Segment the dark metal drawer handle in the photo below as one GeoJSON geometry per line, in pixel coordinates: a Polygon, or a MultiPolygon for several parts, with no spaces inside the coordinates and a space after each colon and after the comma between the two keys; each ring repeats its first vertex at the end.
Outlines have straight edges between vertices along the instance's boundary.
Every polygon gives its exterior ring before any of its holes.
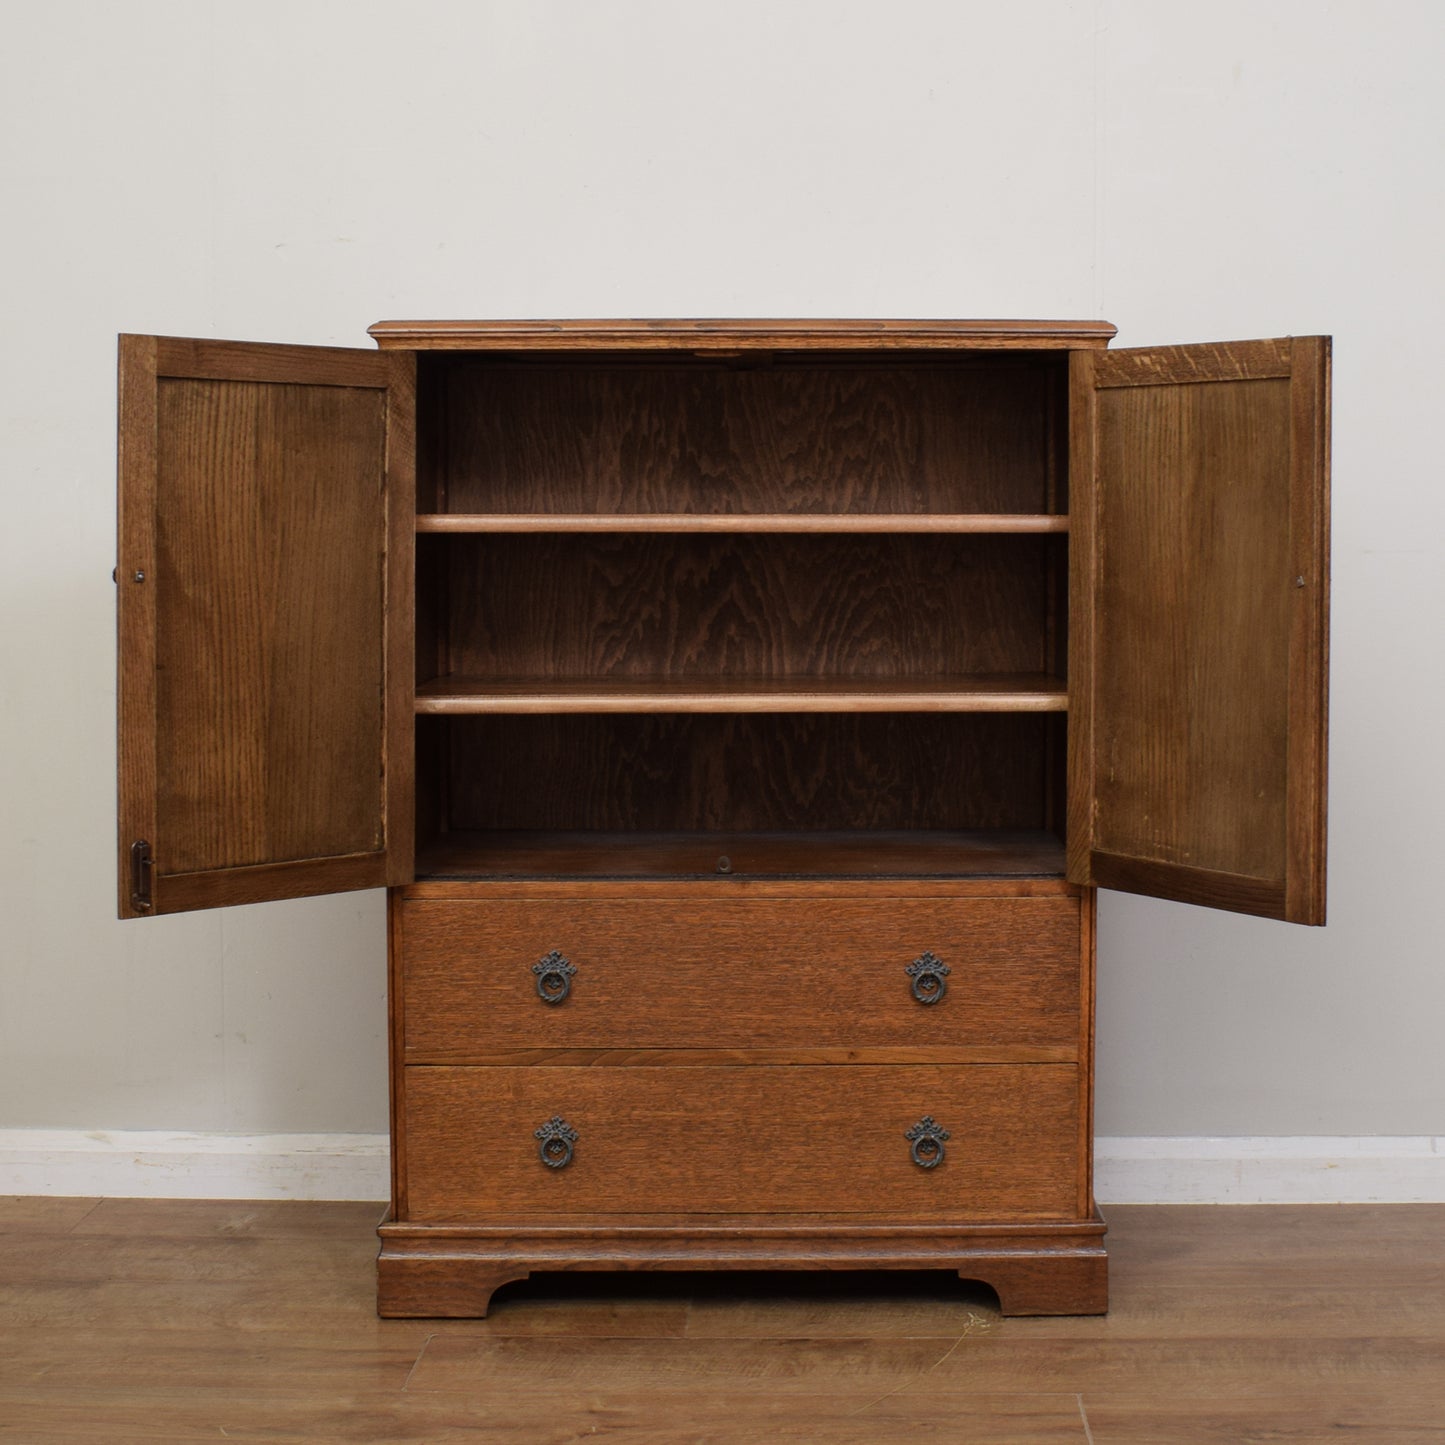
{"type": "Polygon", "coordinates": [[[542,1001],[549,1004],[560,1004],[570,995],[571,981],[577,970],[564,955],[554,949],[531,967],[536,979],[536,990],[542,1001]]]}
{"type": "Polygon", "coordinates": [[[944,1142],[950,1138],[950,1132],[936,1123],[932,1116],[925,1116],[904,1135],[910,1141],[912,1161],[922,1169],[933,1169],[945,1160],[944,1142]]]}
{"type": "Polygon", "coordinates": [[[912,995],[920,1004],[929,1005],[938,1003],[944,996],[947,990],[947,978],[951,971],[950,967],[930,951],[926,951],[907,968],[906,972],[912,981],[911,986],[912,995]]]}
{"type": "Polygon", "coordinates": [[[578,1131],[571,1126],[560,1115],[554,1117],[534,1132],[534,1137],[539,1140],[539,1156],[543,1164],[552,1169],[562,1169],[572,1162],[574,1146],[578,1139],[578,1131]]]}

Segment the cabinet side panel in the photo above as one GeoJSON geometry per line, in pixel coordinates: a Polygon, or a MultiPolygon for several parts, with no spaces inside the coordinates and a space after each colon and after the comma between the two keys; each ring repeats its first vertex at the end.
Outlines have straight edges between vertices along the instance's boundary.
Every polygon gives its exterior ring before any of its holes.
{"type": "Polygon", "coordinates": [[[388,884],[399,885],[414,878],[416,803],[414,708],[417,637],[416,612],[416,358],[410,354],[388,355],[388,387],[385,400],[384,525],[386,532],[383,641],[385,674],[382,697],[384,820],[388,884]]]}
{"type": "Polygon", "coordinates": [[[160,448],[156,511],[158,830],[166,845],[156,862],[166,874],[380,850],[384,837],[376,772],[383,749],[383,586],[378,561],[386,551],[382,506],[386,395],[376,388],[163,378],[158,386],[160,448]]]}
{"type": "Polygon", "coordinates": [[[1096,918],[1097,892],[1091,888],[1083,891],[1079,912],[1080,989],[1079,1008],[1079,1085],[1080,1089],[1079,1146],[1080,1173],[1078,1206],[1080,1217],[1092,1217],[1095,1211],[1093,1188],[1096,980],[1096,918]]]}
{"type": "Polygon", "coordinates": [[[405,913],[399,889],[392,889],[388,895],[388,1042],[391,1186],[391,1220],[406,1220],[408,1207],[406,1160],[406,1111],[405,1094],[406,1072],[403,1066],[406,1030],[404,973],[405,969],[405,913]]]}
{"type": "Polygon", "coordinates": [[[1092,884],[1091,860],[1094,820],[1093,700],[1096,555],[1094,510],[1096,469],[1095,356],[1088,352],[1074,352],[1069,359],[1069,475],[1070,516],[1068,613],[1067,818],[1067,878],[1078,885],[1092,884]]]}

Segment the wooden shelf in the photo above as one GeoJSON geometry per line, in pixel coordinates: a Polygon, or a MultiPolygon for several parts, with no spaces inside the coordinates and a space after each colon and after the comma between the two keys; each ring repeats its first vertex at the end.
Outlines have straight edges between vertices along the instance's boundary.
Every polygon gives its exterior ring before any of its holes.
{"type": "Polygon", "coordinates": [[[425,513],[415,519],[418,534],[568,533],[758,533],[1053,534],[1069,531],[1069,517],[1060,514],[788,513],[749,514],[665,513],[512,513],[481,514],[425,513]]]}
{"type": "Polygon", "coordinates": [[[510,678],[442,677],[417,686],[415,708],[418,715],[613,713],[939,712],[1004,713],[1066,712],[1067,694],[1063,680],[1043,673],[909,677],[680,678],[674,677],[510,678]]]}
{"type": "Polygon", "coordinates": [[[1064,852],[1059,838],[1046,831],[972,831],[753,833],[466,832],[447,834],[418,849],[416,872],[417,881],[488,878],[822,878],[1054,878],[1064,875],[1064,852]]]}

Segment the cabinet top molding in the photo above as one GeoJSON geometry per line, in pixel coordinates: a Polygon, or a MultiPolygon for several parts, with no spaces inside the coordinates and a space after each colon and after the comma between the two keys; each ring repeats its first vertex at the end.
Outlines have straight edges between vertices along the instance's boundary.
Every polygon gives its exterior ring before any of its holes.
{"type": "Polygon", "coordinates": [[[646,350],[722,352],[783,349],[866,350],[1103,348],[1116,333],[1116,327],[1105,321],[1005,320],[622,319],[584,320],[380,321],[368,329],[381,349],[524,351],[646,350]]]}

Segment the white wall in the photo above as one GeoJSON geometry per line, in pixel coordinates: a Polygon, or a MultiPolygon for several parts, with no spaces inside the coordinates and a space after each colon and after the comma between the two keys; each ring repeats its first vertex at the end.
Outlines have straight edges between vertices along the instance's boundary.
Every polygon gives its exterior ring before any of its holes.
{"type": "Polygon", "coordinates": [[[357,0],[51,0],[7,6],[0,70],[3,115],[0,470],[0,1127],[375,1132],[385,1129],[383,899],[376,893],[123,924],[114,915],[113,554],[114,336],[120,330],[364,345],[366,324],[385,316],[779,315],[1108,317],[1123,344],[1331,331],[1336,338],[1330,926],[1319,932],[1106,894],[1101,906],[1099,1131],[1108,1135],[1445,1133],[1445,983],[1440,936],[1445,492],[1439,446],[1445,8],[1435,0],[1022,0],[576,0],[572,3],[357,0]]]}

